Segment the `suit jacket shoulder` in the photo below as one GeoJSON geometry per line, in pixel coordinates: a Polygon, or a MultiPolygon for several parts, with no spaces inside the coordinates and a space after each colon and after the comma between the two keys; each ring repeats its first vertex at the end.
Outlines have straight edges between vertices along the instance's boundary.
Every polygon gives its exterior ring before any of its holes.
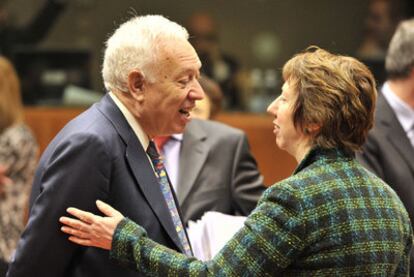
{"type": "Polygon", "coordinates": [[[414,150],[411,144],[397,118],[394,112],[382,94],[379,94],[374,128],[370,131],[366,142],[363,147],[362,152],[357,155],[358,160],[369,169],[391,186],[397,193],[401,199],[409,213],[413,225],[414,222],[414,150]]]}
{"type": "Polygon", "coordinates": [[[180,157],[180,163],[177,195],[181,206],[185,221],[198,219],[207,211],[217,211],[228,214],[247,215],[255,206],[264,189],[262,176],[258,172],[256,161],[251,154],[246,136],[241,130],[217,122],[201,120],[193,120],[187,127],[184,133],[180,157]]]}

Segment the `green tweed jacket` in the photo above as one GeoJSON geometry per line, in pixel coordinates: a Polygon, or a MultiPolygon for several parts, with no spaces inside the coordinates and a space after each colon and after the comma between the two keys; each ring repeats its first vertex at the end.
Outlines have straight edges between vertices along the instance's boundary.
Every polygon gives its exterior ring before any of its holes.
{"type": "Polygon", "coordinates": [[[266,190],[256,208],[247,219],[244,226],[210,262],[202,262],[168,249],[148,239],[145,230],[126,218],[117,226],[110,255],[120,264],[134,268],[145,276],[408,276],[409,268],[409,253],[412,247],[413,237],[410,221],[407,212],[397,195],[389,186],[362,167],[351,155],[335,149],[313,149],[300,164],[292,176],[274,185],[266,190]]]}

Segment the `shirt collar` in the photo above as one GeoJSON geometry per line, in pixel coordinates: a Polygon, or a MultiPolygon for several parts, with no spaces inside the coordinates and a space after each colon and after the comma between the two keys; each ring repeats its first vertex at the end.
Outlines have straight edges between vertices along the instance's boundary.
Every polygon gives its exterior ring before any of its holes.
{"type": "Polygon", "coordinates": [[[381,90],[384,96],[391,107],[395,113],[397,118],[404,130],[406,132],[410,131],[410,129],[414,127],[414,109],[413,109],[395,94],[391,89],[387,81],[383,86],[381,90]]]}
{"type": "Polygon", "coordinates": [[[183,139],[183,134],[181,133],[179,134],[175,134],[171,135],[171,139],[172,137],[173,139],[181,142],[183,139]]]}
{"type": "Polygon", "coordinates": [[[150,140],[148,136],[143,130],[139,123],[138,122],[132,114],[127,108],[119,99],[114,93],[110,92],[109,91],[109,95],[113,100],[124,116],[130,126],[140,142],[143,147],[144,150],[147,150],[149,143],[150,140]]]}

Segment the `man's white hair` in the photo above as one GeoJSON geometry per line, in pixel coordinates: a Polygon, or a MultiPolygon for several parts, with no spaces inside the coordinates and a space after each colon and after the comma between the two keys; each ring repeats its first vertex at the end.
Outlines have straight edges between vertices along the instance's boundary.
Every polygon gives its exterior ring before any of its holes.
{"type": "Polygon", "coordinates": [[[124,92],[128,92],[127,83],[128,73],[136,68],[141,71],[149,82],[155,82],[156,78],[154,73],[161,48],[166,45],[163,43],[168,40],[180,39],[188,40],[189,35],[186,29],[178,24],[169,20],[161,15],[147,15],[145,16],[137,16],[122,24],[106,42],[102,72],[104,83],[107,90],[117,89],[124,92]]]}

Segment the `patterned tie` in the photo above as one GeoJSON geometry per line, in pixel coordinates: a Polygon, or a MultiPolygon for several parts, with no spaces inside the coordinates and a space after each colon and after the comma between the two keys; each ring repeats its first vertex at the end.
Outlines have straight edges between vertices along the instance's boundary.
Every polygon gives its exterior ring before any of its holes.
{"type": "Polygon", "coordinates": [[[151,140],[147,150],[147,153],[150,157],[152,161],[160,187],[169,210],[177,233],[183,246],[186,256],[192,256],[192,252],[180,217],[176,206],[167,175],[162,159],[159,155],[155,145],[151,140]]]}
{"type": "Polygon", "coordinates": [[[163,147],[171,138],[171,136],[159,136],[154,138],[153,139],[153,140],[157,148],[159,154],[163,155],[163,147]]]}

